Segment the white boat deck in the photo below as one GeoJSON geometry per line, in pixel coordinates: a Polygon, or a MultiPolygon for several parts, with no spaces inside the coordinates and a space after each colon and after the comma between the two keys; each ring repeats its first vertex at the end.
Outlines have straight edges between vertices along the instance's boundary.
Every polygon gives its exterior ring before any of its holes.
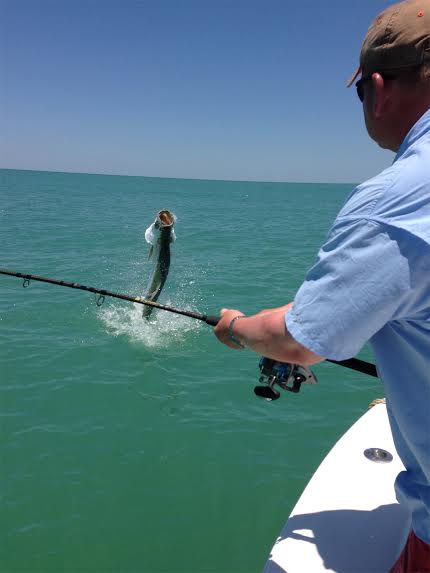
{"type": "Polygon", "coordinates": [[[292,512],[289,519],[274,546],[263,573],[317,573],[329,571],[340,573],[386,573],[400,553],[409,531],[410,519],[406,510],[397,503],[394,490],[394,482],[398,473],[404,469],[395,449],[390,431],[385,405],[381,404],[374,407],[358,420],[334,446],[313,476],[292,512]],[[368,448],[381,448],[393,454],[393,461],[386,463],[378,463],[367,459],[363,452],[368,448]]]}

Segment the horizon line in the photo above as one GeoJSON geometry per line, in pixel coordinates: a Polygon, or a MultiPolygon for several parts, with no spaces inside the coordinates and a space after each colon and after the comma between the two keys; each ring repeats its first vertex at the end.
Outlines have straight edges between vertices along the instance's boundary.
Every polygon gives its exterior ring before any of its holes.
{"type": "Polygon", "coordinates": [[[267,180],[260,179],[256,180],[250,179],[233,179],[198,177],[179,177],[154,175],[138,175],[111,173],[88,172],[74,171],[68,171],[44,169],[18,168],[12,167],[0,167],[0,171],[25,171],[37,173],[69,174],[74,175],[88,175],[114,177],[129,177],[153,179],[186,180],[195,181],[211,181],[220,182],[243,183],[258,183],[281,184],[310,184],[333,185],[351,185],[356,186],[357,182],[346,182],[308,181],[267,180]]]}

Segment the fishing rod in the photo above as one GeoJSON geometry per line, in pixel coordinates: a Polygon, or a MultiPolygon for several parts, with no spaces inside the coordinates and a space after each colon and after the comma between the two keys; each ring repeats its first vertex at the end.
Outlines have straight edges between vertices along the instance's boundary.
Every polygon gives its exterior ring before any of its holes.
{"type": "MultiPolygon", "coordinates": [[[[314,384],[318,381],[309,368],[299,365],[284,363],[263,357],[259,365],[261,375],[259,380],[265,386],[257,386],[253,392],[269,401],[278,399],[280,395],[275,386],[294,393],[299,392],[302,383],[314,384]]],[[[219,317],[176,308],[171,306],[165,305],[139,297],[124,294],[71,282],[44,277],[32,274],[18,272],[0,268],[0,274],[23,279],[23,287],[28,288],[31,280],[94,293],[99,295],[96,301],[97,306],[102,306],[106,296],[153,307],[162,310],[202,321],[211,326],[216,326],[220,319],[219,317]]],[[[353,358],[341,361],[327,359],[327,361],[374,377],[378,377],[375,365],[356,358],[353,358]]]]}
{"type": "Polygon", "coordinates": [[[22,273],[5,269],[0,269],[0,274],[24,279],[23,288],[29,287],[30,281],[35,281],[47,283],[74,289],[91,292],[99,295],[96,304],[101,307],[106,296],[153,307],[162,310],[189,317],[198,320],[203,321],[211,326],[216,326],[220,319],[215,316],[210,316],[203,314],[190,311],[184,310],[150,301],[142,298],[114,292],[103,289],[96,288],[66,281],[49,278],[31,274],[22,273]]]}

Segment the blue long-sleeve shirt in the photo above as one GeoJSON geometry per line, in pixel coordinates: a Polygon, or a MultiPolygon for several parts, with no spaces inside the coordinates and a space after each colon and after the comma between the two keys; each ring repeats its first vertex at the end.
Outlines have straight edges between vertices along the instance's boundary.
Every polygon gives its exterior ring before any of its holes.
{"type": "Polygon", "coordinates": [[[315,353],[333,360],[352,358],[368,340],[374,350],[379,375],[384,383],[389,417],[396,448],[406,468],[396,479],[397,500],[408,505],[411,511],[413,529],[418,537],[430,544],[430,109],[420,119],[409,132],[401,146],[392,165],[377,176],[358,186],[350,195],[335,221],[313,267],[309,271],[295,298],[293,309],[285,315],[287,328],[296,340],[315,353]]]}

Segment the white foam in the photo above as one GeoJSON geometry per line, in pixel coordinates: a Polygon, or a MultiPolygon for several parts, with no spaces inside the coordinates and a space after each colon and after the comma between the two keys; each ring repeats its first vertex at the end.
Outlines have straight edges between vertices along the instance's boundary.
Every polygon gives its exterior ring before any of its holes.
{"type": "MultiPolygon", "coordinates": [[[[115,336],[125,335],[135,342],[141,343],[150,348],[164,348],[177,343],[185,338],[190,331],[195,331],[201,328],[201,323],[194,319],[164,311],[154,309],[150,319],[147,320],[142,317],[142,305],[135,303],[127,306],[114,303],[99,310],[98,316],[106,326],[109,332],[115,336]]],[[[165,305],[171,305],[167,301],[165,305]]]]}

